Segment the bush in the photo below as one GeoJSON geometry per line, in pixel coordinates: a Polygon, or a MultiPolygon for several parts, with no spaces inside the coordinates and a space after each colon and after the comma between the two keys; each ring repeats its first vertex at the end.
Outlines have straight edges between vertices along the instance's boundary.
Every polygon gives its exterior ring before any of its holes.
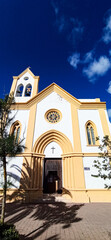
{"type": "Polygon", "coordinates": [[[15,230],[15,226],[12,224],[0,224],[0,239],[5,240],[19,240],[19,235],[16,229],[15,230]]]}

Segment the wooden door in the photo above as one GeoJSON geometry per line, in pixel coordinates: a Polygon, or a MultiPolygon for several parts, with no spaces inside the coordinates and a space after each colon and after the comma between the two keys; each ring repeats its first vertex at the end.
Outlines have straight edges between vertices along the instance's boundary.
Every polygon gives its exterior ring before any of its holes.
{"type": "Polygon", "coordinates": [[[62,159],[55,158],[53,159],[45,159],[44,162],[44,182],[43,186],[44,188],[44,192],[48,193],[52,193],[59,192],[62,188],[62,159]]]}

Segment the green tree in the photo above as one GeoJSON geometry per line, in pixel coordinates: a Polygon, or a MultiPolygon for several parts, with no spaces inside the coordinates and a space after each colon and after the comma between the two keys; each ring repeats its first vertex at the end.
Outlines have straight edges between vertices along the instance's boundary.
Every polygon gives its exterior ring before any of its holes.
{"type": "Polygon", "coordinates": [[[14,117],[11,117],[11,107],[13,103],[14,105],[14,99],[13,94],[9,94],[11,95],[6,95],[4,99],[0,99],[0,160],[2,164],[3,170],[3,194],[2,203],[1,218],[1,222],[3,225],[5,216],[6,199],[7,183],[8,183],[7,178],[7,156],[13,157],[14,156],[17,154],[22,152],[24,147],[22,144],[23,140],[17,141],[16,140],[13,133],[10,134],[8,129],[14,117]]]}
{"type": "MultiPolygon", "coordinates": [[[[91,175],[94,177],[99,177],[105,179],[103,180],[109,179],[107,180],[111,180],[111,140],[110,140],[108,135],[107,135],[105,136],[104,136],[102,140],[102,144],[100,144],[99,148],[101,152],[99,154],[99,159],[95,160],[94,163],[94,167],[96,167],[98,169],[98,173],[95,175],[91,175]]],[[[107,184],[105,184],[105,188],[111,188],[111,183],[107,184]]],[[[99,138],[96,139],[99,140],[99,138]]]]}

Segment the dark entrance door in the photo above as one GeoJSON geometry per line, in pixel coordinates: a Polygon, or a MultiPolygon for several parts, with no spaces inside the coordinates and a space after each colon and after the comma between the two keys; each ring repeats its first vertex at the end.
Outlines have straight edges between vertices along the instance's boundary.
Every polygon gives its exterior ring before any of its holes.
{"type": "Polygon", "coordinates": [[[44,183],[43,185],[45,194],[46,193],[51,193],[60,192],[62,188],[62,159],[54,158],[53,159],[45,158],[44,161],[44,183]]]}

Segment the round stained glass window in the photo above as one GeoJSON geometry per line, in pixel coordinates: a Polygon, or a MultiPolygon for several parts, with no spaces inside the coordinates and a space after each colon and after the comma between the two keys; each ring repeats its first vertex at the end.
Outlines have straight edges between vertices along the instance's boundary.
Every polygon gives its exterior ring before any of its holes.
{"type": "Polygon", "coordinates": [[[60,120],[60,116],[59,112],[54,110],[51,110],[47,112],[46,115],[46,119],[51,123],[55,123],[59,121],[60,120]]]}

